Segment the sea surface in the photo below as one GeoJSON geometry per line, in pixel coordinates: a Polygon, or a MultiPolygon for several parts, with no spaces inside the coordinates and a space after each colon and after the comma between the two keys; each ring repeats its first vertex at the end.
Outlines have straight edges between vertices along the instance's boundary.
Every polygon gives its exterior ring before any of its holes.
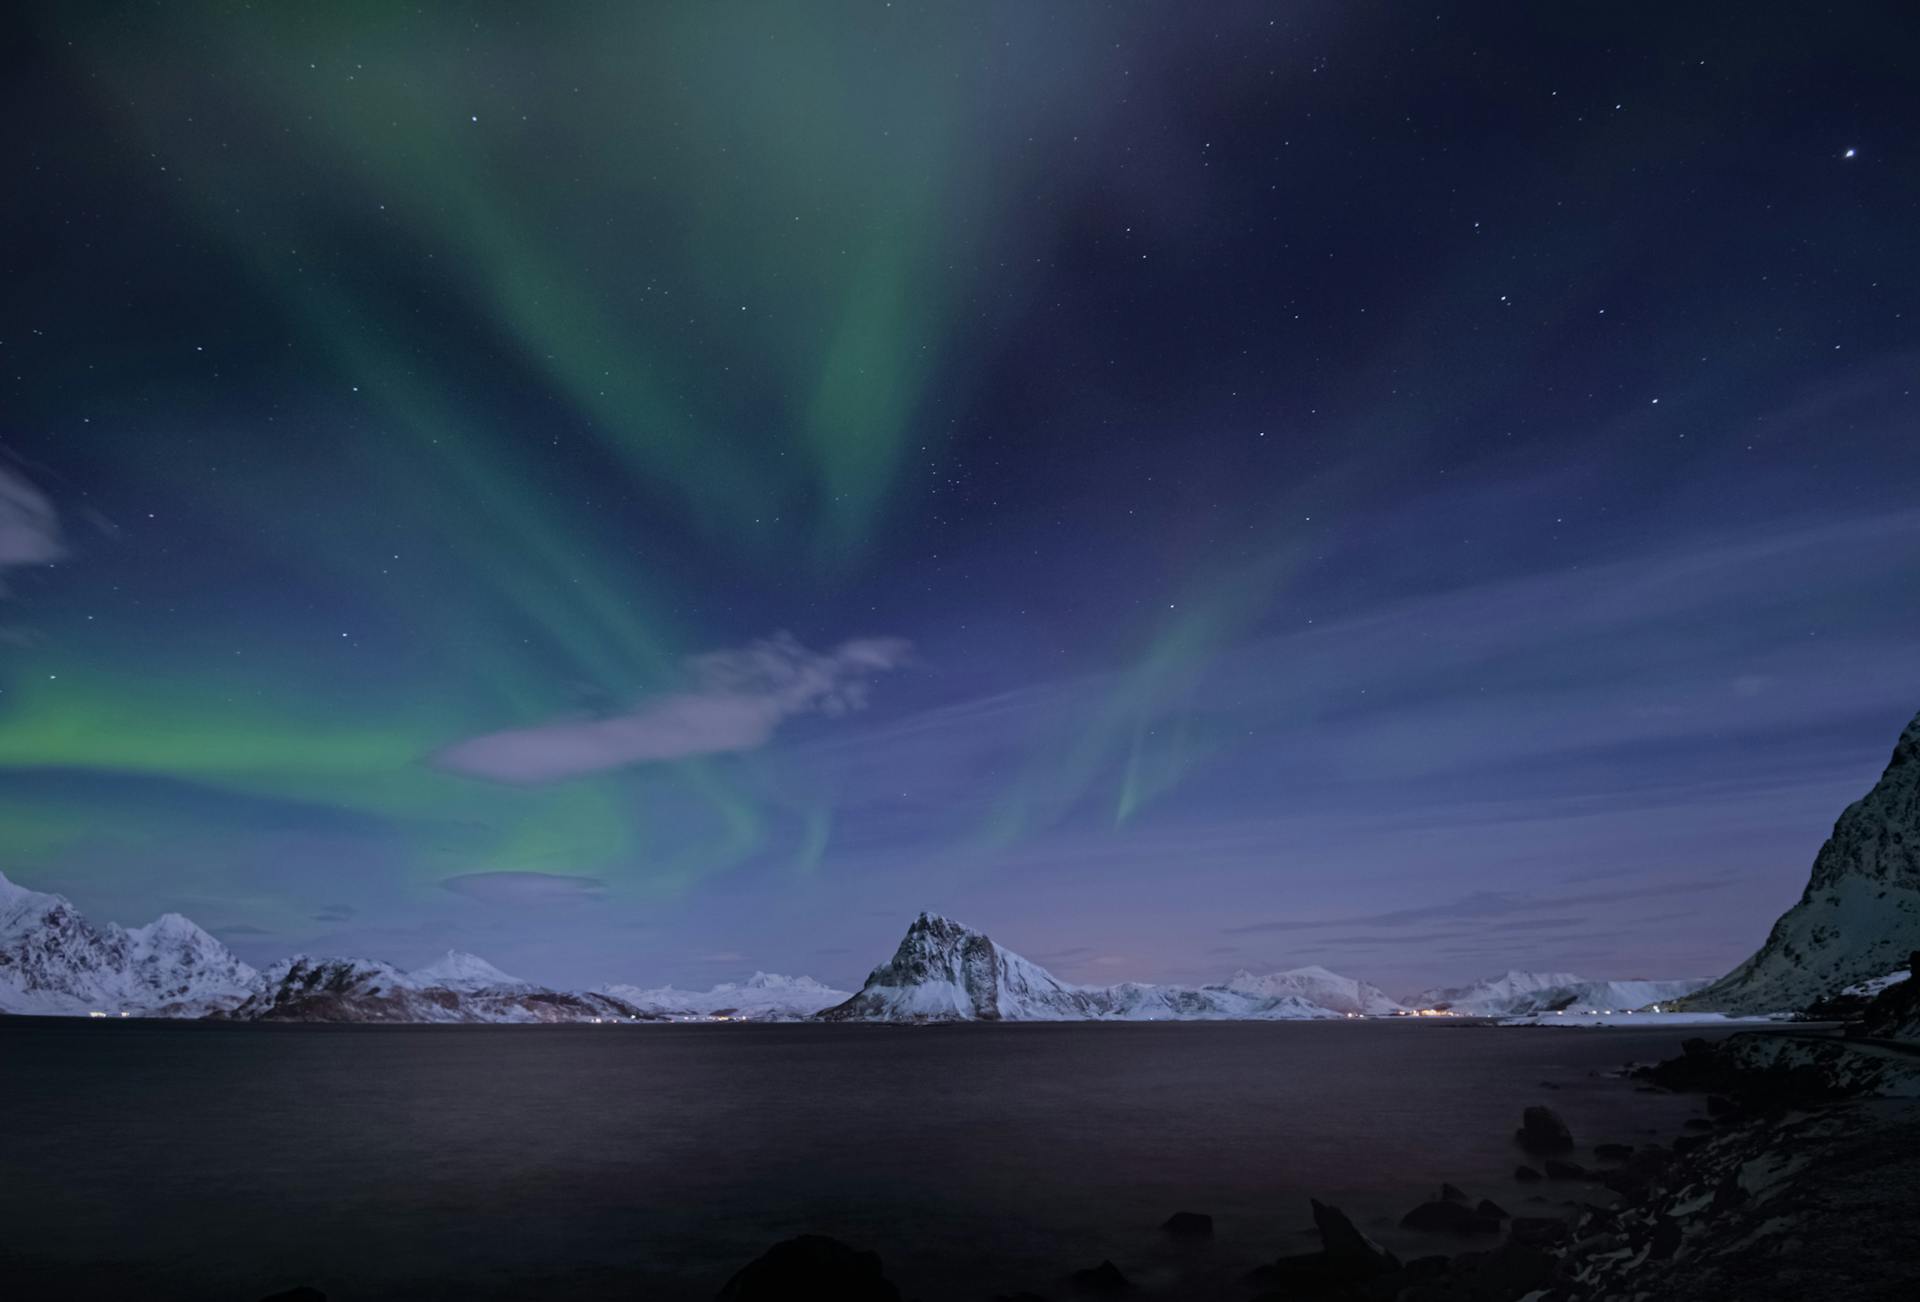
{"type": "Polygon", "coordinates": [[[1524,1214],[1579,1187],[1515,1184],[1512,1134],[1524,1104],[1546,1102],[1566,1116],[1580,1144],[1670,1138],[1699,1101],[1640,1092],[1608,1072],[1675,1053],[1690,1030],[1515,1029],[1413,1022],[943,1026],[355,1027],[83,1022],[0,1018],[0,1296],[250,1299],[304,1283],[341,1302],[363,1299],[710,1299],[735,1269],[784,1236],[818,1231],[876,1251],[905,1297],[940,1302],[1025,1290],[1064,1296],[1063,1274],[1110,1258],[1151,1296],[1244,1298],[1234,1280],[1262,1259],[1311,1249],[1309,1196],[1338,1204],[1389,1245],[1415,1254],[1470,1246],[1404,1234],[1394,1222],[1446,1180],[1524,1214]],[[1215,1216],[1216,1240],[1195,1249],[1167,1243],[1156,1227],[1183,1208],[1215,1216]]]}

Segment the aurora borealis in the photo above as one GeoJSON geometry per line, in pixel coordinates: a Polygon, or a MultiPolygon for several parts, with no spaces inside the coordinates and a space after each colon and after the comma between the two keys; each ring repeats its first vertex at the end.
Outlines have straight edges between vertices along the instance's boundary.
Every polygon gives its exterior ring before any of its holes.
{"type": "Polygon", "coordinates": [[[6,16],[0,351],[0,870],[122,922],[180,908],[252,958],[305,950],[415,959],[458,945],[538,980],[710,983],[761,967],[853,981],[922,906],[967,918],[1071,978],[1187,979],[1304,961],[1423,984],[1531,962],[1621,976],[1721,970],[1751,947],[1920,700],[1919,130],[1890,5],[1751,14],[1271,5],[486,5],[18,5],[6,16]]]}

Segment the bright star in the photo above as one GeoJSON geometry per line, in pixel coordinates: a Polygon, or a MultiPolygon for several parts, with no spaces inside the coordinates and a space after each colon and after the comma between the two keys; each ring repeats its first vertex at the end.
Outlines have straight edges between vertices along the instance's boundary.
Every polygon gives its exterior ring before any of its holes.
{"type": "Polygon", "coordinates": [[[1851,159],[1856,158],[1857,150],[1853,148],[1849,148],[1844,151],[1843,157],[1847,159],[1851,159]]]}

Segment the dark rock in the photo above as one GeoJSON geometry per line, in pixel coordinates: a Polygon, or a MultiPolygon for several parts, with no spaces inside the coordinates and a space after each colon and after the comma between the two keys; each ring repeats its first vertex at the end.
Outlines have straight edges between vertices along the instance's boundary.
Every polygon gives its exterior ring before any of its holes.
{"type": "Polygon", "coordinates": [[[1439,1196],[1442,1201],[1466,1204],[1471,1201],[1466,1193],[1450,1183],[1442,1183],[1439,1196]]]}
{"type": "Polygon", "coordinates": [[[1684,1128],[1690,1130],[1698,1132],[1711,1131],[1714,1127],[1714,1123],[1710,1120],[1702,1118],[1689,1118],[1683,1124],[1684,1128]]]}
{"type": "Polygon", "coordinates": [[[1559,1269],[1559,1256],[1537,1245],[1511,1241],[1489,1252],[1463,1254],[1452,1262],[1453,1273],[1461,1278],[1474,1298],[1503,1299],[1517,1298],[1546,1287],[1554,1281],[1559,1269]]]}
{"type": "Polygon", "coordinates": [[[1602,1161],[1623,1162],[1630,1160],[1634,1152],[1633,1148],[1628,1145],[1615,1143],[1602,1143],[1595,1146],[1593,1151],[1596,1157],[1602,1161]]]}
{"type": "Polygon", "coordinates": [[[1496,1220],[1509,1219],[1509,1213],[1504,1209],[1490,1200],[1482,1199],[1475,1208],[1476,1214],[1496,1220]]]}
{"type": "Polygon", "coordinates": [[[1181,1238],[1211,1238],[1214,1232],[1213,1218],[1207,1214],[1181,1211],[1175,1213],[1164,1222],[1161,1228],[1170,1235],[1181,1238]]]}
{"type": "Polygon", "coordinates": [[[1706,1100],[1706,1106],[1709,1113],[1715,1116],[1735,1111],[1737,1106],[1733,1101],[1721,1095],[1709,1095],[1706,1100]]]}
{"type": "Polygon", "coordinates": [[[1398,1259],[1365,1236],[1340,1209],[1310,1199],[1316,1226],[1320,1232],[1323,1253],[1329,1262],[1356,1272],[1355,1277],[1385,1273],[1398,1267],[1398,1259]]]}
{"type": "Polygon", "coordinates": [[[1703,1135],[1682,1135],[1675,1138],[1671,1147],[1673,1153],[1677,1155],[1683,1155],[1694,1151],[1704,1146],[1708,1141],[1708,1137],[1703,1135]]]}
{"type": "Polygon", "coordinates": [[[1678,1249],[1684,1236],[1679,1223],[1671,1217],[1662,1215],[1656,1220],[1653,1227],[1649,1247],[1649,1258],[1655,1260],[1669,1260],[1678,1249]]]}
{"type": "Polygon", "coordinates": [[[300,1286],[263,1297],[259,1302],[326,1302],[326,1295],[318,1290],[305,1286],[300,1286]]]}
{"type": "Polygon", "coordinates": [[[1555,1158],[1549,1158],[1544,1162],[1545,1174],[1549,1180],[1586,1181],[1594,1179],[1593,1173],[1580,1164],[1555,1158]]]}
{"type": "Polygon", "coordinates": [[[1522,1164],[1515,1169],[1514,1177],[1517,1181],[1529,1183],[1540,1181],[1544,1178],[1539,1170],[1527,1165],[1522,1164]]]}
{"type": "Polygon", "coordinates": [[[1737,1176],[1737,1171],[1730,1170],[1725,1173],[1715,1190],[1709,1212],[1716,1215],[1734,1209],[1745,1203],[1751,1195],[1740,1183],[1737,1176]]]}
{"type": "Polygon", "coordinates": [[[1516,1217],[1511,1221],[1509,1233],[1512,1241],[1519,1244],[1539,1247],[1564,1243],[1569,1237],[1569,1228],[1565,1220],[1554,1217],[1516,1217]]]}
{"type": "Polygon", "coordinates": [[[1574,1146],[1570,1130],[1562,1118],[1550,1108],[1536,1105],[1524,1109],[1522,1126],[1516,1131],[1516,1139],[1525,1151],[1535,1154],[1546,1154],[1570,1151],[1574,1146]]]}
{"type": "Polygon", "coordinates": [[[1074,1272],[1068,1276],[1068,1283],[1075,1293],[1087,1296],[1116,1296],[1131,1291],[1133,1286],[1110,1260],[1103,1260],[1098,1266],[1074,1272]]]}
{"type": "Polygon", "coordinates": [[[1451,1258],[1444,1255],[1432,1255],[1410,1260],[1402,1267],[1401,1275],[1410,1280],[1424,1280],[1436,1278],[1446,1274],[1451,1264],[1451,1258]]]}
{"type": "Polygon", "coordinates": [[[827,1236],[804,1235],[780,1242],[735,1274],[718,1295],[718,1302],[791,1302],[804,1298],[832,1298],[839,1302],[899,1302],[899,1290],[884,1277],[878,1255],[860,1251],[827,1236]]]}
{"type": "Polygon", "coordinates": [[[1500,1226],[1497,1219],[1480,1215],[1462,1203],[1450,1201],[1434,1200],[1419,1205],[1406,1214],[1400,1222],[1401,1228],[1428,1232],[1458,1234],[1497,1233],[1500,1226]]]}

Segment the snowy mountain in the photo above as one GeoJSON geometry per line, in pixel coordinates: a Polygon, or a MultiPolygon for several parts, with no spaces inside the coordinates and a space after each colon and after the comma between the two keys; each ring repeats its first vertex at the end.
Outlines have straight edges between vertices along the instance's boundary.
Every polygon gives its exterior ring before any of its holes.
{"type": "MultiPolygon", "coordinates": [[[[1323,979],[1283,973],[1267,979],[1245,975],[1249,988],[1236,988],[1233,984],[1193,988],[1126,983],[1105,988],[1068,985],[1032,962],[997,945],[985,935],[939,915],[922,913],[911,926],[891,959],[872,972],[859,994],[818,1014],[822,1019],[838,1021],[945,1021],[1227,1019],[1308,1019],[1341,1017],[1344,1011],[1313,1002],[1300,991],[1323,979]],[[1270,991],[1258,987],[1269,980],[1281,986],[1270,991]],[[1285,985],[1286,976],[1301,976],[1296,985],[1285,985]]],[[[1326,973],[1343,997],[1359,999],[1360,984],[1326,973]]]]}
{"type": "Polygon", "coordinates": [[[1920,716],[1915,717],[1900,736],[1888,766],[1873,790],[1845,810],[1814,860],[1808,884],[1799,901],[1778,919],[1764,944],[1753,956],[1688,1002],[1693,1007],[1739,1013],[1796,1010],[1840,989],[1904,967],[1911,952],[1920,948],[1920,716]]]}
{"type": "Polygon", "coordinates": [[[1226,984],[1230,991],[1264,997],[1297,996],[1311,1004],[1337,1012],[1365,1015],[1386,1015],[1405,1011],[1405,1006],[1372,984],[1343,976],[1316,965],[1260,976],[1242,970],[1229,979],[1226,984]]]}
{"type": "Polygon", "coordinates": [[[605,994],[552,991],[518,982],[472,956],[455,953],[418,973],[406,973],[378,960],[298,956],[277,963],[262,974],[255,993],[232,1009],[215,1015],[229,1020],[294,1022],[529,1023],[654,1020],[640,1010],[605,994]],[[468,983],[459,987],[445,983],[449,979],[468,983]]]}
{"type": "Polygon", "coordinates": [[[0,877],[0,1012],[77,1015],[94,1012],[193,1017],[240,1001],[258,975],[207,933],[179,914],[168,913],[149,925],[129,931],[114,924],[95,926],[62,896],[28,890],[0,877]]]}
{"type": "Polygon", "coordinates": [[[424,987],[439,987],[462,991],[532,989],[530,984],[507,974],[478,956],[465,952],[449,950],[443,957],[431,964],[409,972],[406,978],[414,985],[424,987]]]}
{"type": "Polygon", "coordinates": [[[1512,1016],[1543,1012],[1620,1012],[1678,1000],[1708,984],[1708,978],[1657,980],[1591,980],[1568,973],[1509,972],[1462,987],[1427,990],[1408,999],[1409,1006],[1418,1009],[1433,1009],[1478,1016],[1512,1016]]]}
{"type": "Polygon", "coordinates": [[[720,984],[707,991],[678,990],[671,986],[648,990],[632,985],[602,986],[602,992],[654,1016],[673,1018],[722,1018],[756,1021],[804,1019],[852,997],[849,992],[836,990],[808,976],[794,977],[758,972],[745,982],[720,984]]]}

